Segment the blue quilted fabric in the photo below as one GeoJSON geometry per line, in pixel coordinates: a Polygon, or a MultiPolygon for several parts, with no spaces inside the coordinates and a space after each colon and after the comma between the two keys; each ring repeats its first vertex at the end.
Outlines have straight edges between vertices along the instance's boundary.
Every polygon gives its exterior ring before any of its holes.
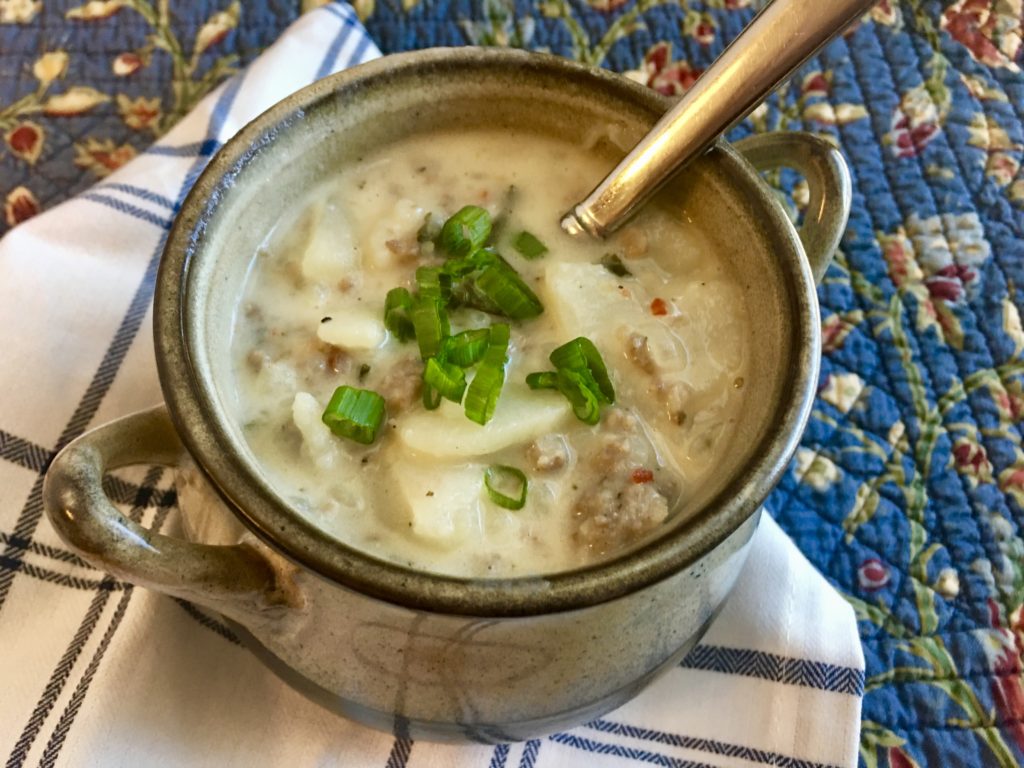
{"type": "MultiPolygon", "coordinates": [[[[849,230],[820,290],[825,345],[821,387],[813,417],[791,470],[768,502],[771,513],[857,611],[868,665],[860,761],[867,767],[1017,765],[1024,757],[1024,680],[1023,675],[1024,523],[1024,338],[1017,285],[1024,285],[1024,77],[1021,73],[1023,0],[887,0],[814,60],[735,131],[809,130],[835,141],[849,161],[855,185],[849,230]]],[[[283,0],[171,2],[143,0],[0,0],[0,231],[88,186],[146,146],[221,79],[256,56],[304,8],[283,0]]],[[[541,48],[623,72],[667,94],[681,93],[757,11],[754,0],[358,0],[353,4],[384,52],[467,43],[541,48]]],[[[797,216],[807,187],[789,172],[771,175],[797,216]]]]}

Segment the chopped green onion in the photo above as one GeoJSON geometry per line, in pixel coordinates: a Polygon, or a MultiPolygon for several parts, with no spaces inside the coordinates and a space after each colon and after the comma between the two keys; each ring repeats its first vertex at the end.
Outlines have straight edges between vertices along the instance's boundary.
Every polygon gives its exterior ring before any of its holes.
{"type": "Polygon", "coordinates": [[[532,373],[526,377],[526,382],[531,389],[556,389],[568,399],[577,418],[589,424],[596,424],[599,420],[601,403],[614,403],[615,397],[614,389],[602,358],[594,344],[584,337],[579,337],[553,350],[549,358],[558,370],[532,373]]]}
{"type": "Polygon", "coordinates": [[[521,470],[505,465],[493,465],[486,469],[484,475],[484,484],[490,499],[501,507],[512,510],[522,509],[525,504],[527,494],[528,482],[526,476],[521,470]],[[512,495],[505,494],[502,490],[511,485],[515,487],[512,495]]]}
{"type": "Polygon", "coordinates": [[[441,247],[452,257],[462,257],[467,256],[484,245],[491,232],[491,221],[490,214],[484,209],[477,206],[466,206],[459,211],[446,221],[441,230],[439,242],[441,247]]]}
{"type": "Polygon", "coordinates": [[[619,277],[625,277],[633,275],[624,265],[620,257],[614,253],[608,253],[603,256],[600,263],[611,273],[619,277]]]}
{"type": "Polygon", "coordinates": [[[440,267],[424,267],[416,269],[416,279],[420,296],[440,299],[446,304],[451,295],[451,276],[440,267]]]}
{"type": "Polygon", "coordinates": [[[536,372],[527,375],[526,382],[530,389],[536,390],[539,389],[557,389],[558,385],[557,372],[545,371],[547,372],[536,372]]]}
{"type": "Polygon", "coordinates": [[[417,298],[410,312],[410,317],[415,330],[415,335],[419,345],[421,357],[425,360],[438,354],[443,339],[450,334],[450,327],[447,313],[442,299],[430,296],[422,296],[417,298]]]}
{"type": "Polygon", "coordinates": [[[508,349],[510,337],[510,330],[507,324],[500,323],[491,326],[488,347],[473,379],[466,392],[464,406],[467,418],[484,426],[492,417],[505,379],[505,367],[508,361],[508,349]]]}
{"type": "Polygon", "coordinates": [[[550,354],[549,358],[559,371],[564,369],[588,372],[597,385],[595,393],[604,401],[610,404],[615,402],[615,392],[602,357],[593,343],[584,337],[577,338],[557,348],[550,354]]]}
{"type": "Polygon", "coordinates": [[[521,255],[528,260],[532,260],[538,258],[549,251],[548,247],[529,231],[523,231],[516,236],[512,244],[514,249],[521,255]]]}
{"type": "Polygon", "coordinates": [[[415,329],[409,315],[409,311],[413,305],[413,300],[408,290],[402,287],[397,287],[389,291],[385,299],[384,322],[386,327],[399,341],[404,342],[415,337],[415,329]]]}
{"type": "Polygon", "coordinates": [[[513,268],[498,256],[480,271],[473,281],[475,289],[496,306],[501,314],[513,319],[526,319],[538,316],[543,312],[543,306],[539,299],[513,268]]]}
{"type": "Polygon", "coordinates": [[[374,391],[355,388],[345,385],[337,388],[322,416],[322,420],[334,434],[364,444],[370,444],[374,441],[385,418],[385,402],[383,397],[374,391]]]}
{"type": "MultiPolygon", "coordinates": [[[[463,369],[457,365],[445,362],[436,357],[432,357],[427,360],[423,375],[424,387],[436,391],[439,395],[456,403],[461,403],[467,385],[463,369]]],[[[427,404],[426,398],[423,403],[427,404]]]]}
{"type": "Polygon", "coordinates": [[[438,408],[442,399],[441,393],[432,387],[424,383],[422,389],[422,402],[426,410],[434,410],[438,408]]]}
{"type": "Polygon", "coordinates": [[[588,370],[579,370],[559,369],[557,373],[558,389],[569,401],[577,418],[585,423],[593,425],[598,423],[600,416],[600,396],[598,387],[588,370]]]}
{"type": "Polygon", "coordinates": [[[482,358],[487,349],[490,332],[488,328],[478,328],[464,331],[456,335],[445,338],[442,344],[441,355],[445,360],[462,368],[466,368],[475,364],[482,358]]]}

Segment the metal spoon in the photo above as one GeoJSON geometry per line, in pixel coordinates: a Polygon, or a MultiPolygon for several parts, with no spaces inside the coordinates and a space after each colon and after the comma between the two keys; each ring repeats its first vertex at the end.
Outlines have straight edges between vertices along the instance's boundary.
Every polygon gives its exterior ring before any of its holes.
{"type": "Polygon", "coordinates": [[[775,0],[764,8],[679,101],[587,197],[573,207],[561,220],[561,228],[574,236],[585,232],[600,238],[614,231],[675,172],[708,149],[719,136],[747,115],[776,87],[847,26],[868,10],[878,0],[775,0]]]}

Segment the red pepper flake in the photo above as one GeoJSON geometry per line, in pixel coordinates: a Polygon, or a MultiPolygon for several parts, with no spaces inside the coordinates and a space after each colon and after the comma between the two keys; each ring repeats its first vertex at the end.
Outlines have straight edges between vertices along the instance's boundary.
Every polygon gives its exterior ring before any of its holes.
{"type": "Polygon", "coordinates": [[[650,470],[645,468],[638,468],[633,470],[631,477],[634,484],[644,484],[652,481],[654,477],[654,473],[650,470]]]}
{"type": "Polygon", "coordinates": [[[653,315],[662,316],[669,314],[669,305],[661,298],[656,298],[650,303],[650,308],[653,315]]]}

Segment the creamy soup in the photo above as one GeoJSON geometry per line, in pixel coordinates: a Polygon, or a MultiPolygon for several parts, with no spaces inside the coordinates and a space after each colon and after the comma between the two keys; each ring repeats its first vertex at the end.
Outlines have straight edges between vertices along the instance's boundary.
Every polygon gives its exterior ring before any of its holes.
{"type": "Polygon", "coordinates": [[[429,571],[471,577],[505,577],[562,571],[616,555],[691,509],[726,450],[744,398],[750,332],[741,284],[682,214],[652,208],[608,241],[569,238],[558,227],[559,215],[586,192],[610,167],[607,159],[550,138],[482,131],[409,139],[362,159],[283,207],[281,217],[255,255],[237,313],[232,347],[237,378],[237,414],[248,443],[283,497],[329,535],[374,555],[429,571]],[[494,274],[464,277],[452,245],[475,235],[471,225],[438,234],[439,226],[469,205],[491,221],[484,257],[494,274]],[[340,386],[383,406],[380,425],[356,438],[333,432],[323,417],[340,386]],[[468,386],[445,397],[424,382],[426,361],[438,346],[420,342],[435,333],[453,339],[432,365],[468,386]],[[521,286],[514,318],[504,317],[483,283],[495,276],[521,286]],[[568,352],[596,350],[598,360],[586,371],[565,361],[568,352]],[[490,419],[479,408],[481,391],[490,396],[504,371],[490,419]],[[428,296],[440,271],[450,269],[435,305],[428,296]],[[431,310],[415,324],[407,300],[431,310]],[[469,346],[484,358],[467,363],[469,346]],[[498,325],[509,327],[507,351],[498,325]],[[520,312],[523,296],[537,303],[520,312]]]}

